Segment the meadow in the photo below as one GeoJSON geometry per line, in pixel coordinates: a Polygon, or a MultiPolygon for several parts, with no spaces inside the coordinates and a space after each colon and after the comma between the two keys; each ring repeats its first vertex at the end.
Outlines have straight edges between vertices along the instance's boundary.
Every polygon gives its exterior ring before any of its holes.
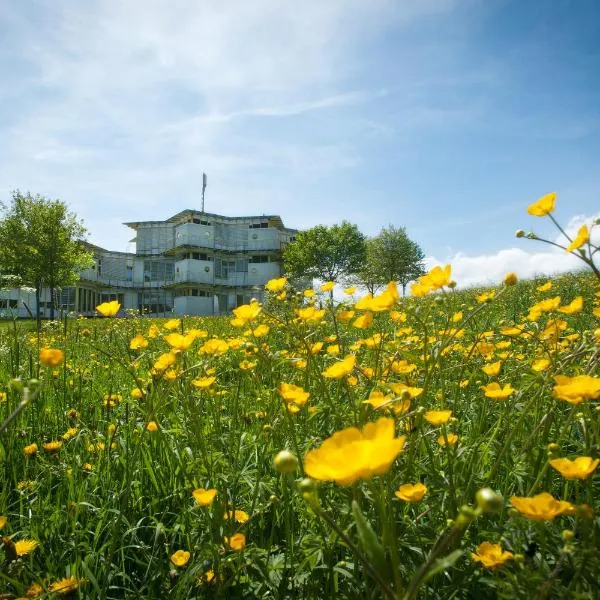
{"type": "Polygon", "coordinates": [[[600,451],[600,285],[595,273],[583,272],[550,279],[520,281],[511,273],[496,289],[455,290],[450,266],[436,267],[414,285],[412,297],[400,298],[393,282],[373,298],[346,288],[343,302],[333,302],[333,281],[316,290],[294,291],[284,277],[268,283],[268,300],[239,307],[231,317],[165,319],[117,318],[114,302],[98,307],[104,318],[44,323],[39,333],[16,322],[0,330],[0,535],[0,598],[387,598],[391,599],[510,598],[597,598],[600,567],[600,484],[597,476],[600,451]]]}

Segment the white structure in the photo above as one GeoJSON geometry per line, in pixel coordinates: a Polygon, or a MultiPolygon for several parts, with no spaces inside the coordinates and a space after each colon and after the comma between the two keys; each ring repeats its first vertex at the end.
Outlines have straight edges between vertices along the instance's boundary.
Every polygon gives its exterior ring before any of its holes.
{"type": "MultiPolygon", "coordinates": [[[[114,252],[90,245],[95,257],[95,265],[80,274],[81,278],[76,287],[63,290],[57,294],[56,303],[58,311],[68,311],[91,315],[99,303],[118,299],[123,309],[157,315],[202,315],[223,314],[253,298],[261,299],[264,294],[264,286],[267,281],[282,275],[282,249],[286,243],[294,240],[296,230],[285,228],[279,216],[230,217],[191,210],[185,210],[164,221],[150,221],[125,223],[136,232],[136,253],[114,252]]],[[[2,293],[6,299],[5,304],[22,316],[29,315],[24,307],[16,305],[13,290],[2,293]]],[[[42,296],[41,311],[44,316],[49,316],[50,300],[46,291],[42,296]]],[[[35,314],[35,299],[28,296],[28,306],[35,314]]]]}

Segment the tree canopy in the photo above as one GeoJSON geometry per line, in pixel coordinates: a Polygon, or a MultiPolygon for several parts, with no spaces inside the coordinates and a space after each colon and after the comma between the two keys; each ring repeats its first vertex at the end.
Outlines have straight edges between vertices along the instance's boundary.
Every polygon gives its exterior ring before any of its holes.
{"type": "Polygon", "coordinates": [[[361,233],[356,225],[343,221],[342,223],[329,226],[319,225],[307,230],[298,233],[295,241],[287,245],[284,250],[284,268],[287,275],[292,278],[312,277],[327,281],[334,281],[348,276],[359,271],[365,259],[365,236],[361,233]]]}
{"type": "Polygon", "coordinates": [[[15,191],[9,203],[0,202],[0,267],[3,273],[18,276],[24,284],[30,285],[36,289],[37,315],[39,320],[40,292],[42,287],[50,287],[52,298],[52,317],[54,310],[54,292],[56,288],[74,284],[79,278],[78,272],[93,264],[92,254],[87,251],[83,243],[87,230],[75,214],[69,211],[67,205],[59,200],[51,200],[39,195],[34,196],[15,191]]]}
{"type": "Polygon", "coordinates": [[[418,244],[409,238],[404,227],[397,228],[391,225],[382,229],[379,234],[366,242],[366,252],[365,261],[357,276],[357,280],[372,292],[377,288],[382,286],[391,281],[396,281],[401,285],[404,293],[408,283],[425,273],[424,262],[424,253],[418,244]]]}

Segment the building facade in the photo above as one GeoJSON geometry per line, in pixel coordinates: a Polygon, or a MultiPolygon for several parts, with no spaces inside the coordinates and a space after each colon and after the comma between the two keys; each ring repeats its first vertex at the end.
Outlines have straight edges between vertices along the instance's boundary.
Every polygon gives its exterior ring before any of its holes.
{"type": "MultiPolygon", "coordinates": [[[[283,274],[282,251],[285,245],[295,239],[296,230],[286,228],[279,216],[231,217],[191,210],[185,210],[164,221],[145,221],[124,223],[135,231],[135,253],[114,252],[93,245],[89,246],[94,255],[94,266],[80,273],[80,280],[76,287],[64,289],[57,294],[55,304],[58,310],[93,315],[96,306],[104,301],[118,300],[123,309],[156,316],[178,315],[203,315],[224,314],[254,298],[263,299],[265,282],[283,274]]],[[[3,292],[7,307],[17,311],[19,316],[28,316],[28,311],[8,291],[3,292]]],[[[44,316],[49,316],[50,299],[46,290],[42,295],[41,311],[44,316]]],[[[29,296],[27,307],[35,313],[35,299],[29,296]]]]}

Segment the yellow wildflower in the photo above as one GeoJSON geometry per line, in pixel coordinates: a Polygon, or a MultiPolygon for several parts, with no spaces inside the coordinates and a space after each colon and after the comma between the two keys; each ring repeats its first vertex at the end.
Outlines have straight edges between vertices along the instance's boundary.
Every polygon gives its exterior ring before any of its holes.
{"type": "Polygon", "coordinates": [[[205,342],[201,347],[199,351],[200,354],[219,355],[226,353],[229,349],[228,343],[221,339],[214,338],[205,342]]]}
{"type": "Polygon", "coordinates": [[[589,241],[590,238],[588,226],[584,224],[585,225],[581,226],[575,238],[566,249],[567,252],[571,252],[580,248],[589,241]]]}
{"type": "Polygon", "coordinates": [[[14,543],[16,555],[19,557],[28,555],[37,548],[38,544],[37,540],[29,539],[18,540],[14,543]]]}
{"type": "Polygon", "coordinates": [[[568,402],[573,405],[579,404],[585,400],[597,399],[600,398],[600,378],[587,375],[581,375],[573,377],[569,377],[560,375],[554,377],[556,384],[553,389],[553,396],[561,400],[568,402]]]}
{"type": "Polygon", "coordinates": [[[432,425],[437,426],[444,424],[448,422],[452,415],[452,410],[442,410],[440,411],[428,411],[424,414],[424,418],[432,425]]]}
{"type": "Polygon", "coordinates": [[[480,562],[485,568],[494,568],[502,565],[509,560],[513,558],[513,554],[508,551],[502,551],[501,545],[484,542],[477,547],[477,553],[471,553],[471,558],[475,561],[480,562]]]}
{"type": "Polygon", "coordinates": [[[540,198],[535,202],[528,207],[528,214],[535,216],[541,217],[546,216],[554,211],[557,193],[553,192],[540,198]]]}
{"type": "Polygon", "coordinates": [[[271,292],[278,293],[284,289],[287,282],[287,277],[280,277],[282,278],[277,278],[269,280],[265,285],[265,289],[271,292]]]}
{"type": "Polygon", "coordinates": [[[481,389],[485,392],[485,396],[494,399],[499,400],[504,399],[515,393],[515,391],[510,384],[505,384],[502,388],[497,382],[493,382],[489,384],[481,387],[481,389]]]}
{"type": "Polygon", "coordinates": [[[590,457],[582,456],[584,457],[577,457],[574,461],[564,458],[558,458],[549,461],[549,464],[561,474],[566,479],[587,479],[597,467],[600,462],[600,459],[593,459],[590,457]]]}
{"type": "Polygon", "coordinates": [[[83,579],[79,579],[74,576],[70,576],[72,577],[64,578],[50,585],[48,589],[51,593],[55,593],[61,595],[65,595],[69,594],[73,592],[86,583],[87,580],[83,579]]]}
{"type": "Polygon", "coordinates": [[[398,490],[395,492],[395,496],[404,501],[410,503],[414,503],[420,501],[423,497],[427,491],[427,487],[421,483],[412,484],[408,483],[400,486],[398,490]]]}
{"type": "Polygon", "coordinates": [[[217,495],[217,490],[212,488],[210,489],[198,488],[193,491],[192,494],[197,504],[204,507],[211,505],[217,495]]]}
{"type": "Polygon", "coordinates": [[[583,308],[583,296],[578,296],[569,304],[562,307],[558,308],[558,312],[565,314],[571,315],[572,314],[576,314],[581,312],[583,308]]]}
{"type": "Polygon", "coordinates": [[[353,355],[348,355],[341,361],[335,363],[323,372],[323,376],[326,378],[335,379],[340,379],[347,375],[351,374],[355,366],[356,362],[356,357],[353,355]]]}
{"type": "Polygon", "coordinates": [[[386,472],[402,450],[405,442],[405,436],[395,437],[395,423],[393,419],[383,417],[374,423],[368,423],[361,431],[354,426],[335,433],[329,438],[317,449],[309,451],[305,457],[304,466],[307,475],[317,480],[334,481],[340,485],[345,486],[351,485],[359,479],[368,479],[375,475],[380,475],[386,472]]]}
{"type": "Polygon", "coordinates": [[[551,520],[558,516],[565,514],[572,514],[574,511],[574,506],[570,503],[565,501],[557,500],[547,492],[543,492],[533,497],[520,497],[514,496],[509,499],[514,508],[528,519],[540,521],[547,520],[551,520]]]}
{"type": "Polygon", "coordinates": [[[177,567],[183,567],[189,562],[190,556],[190,552],[183,550],[178,550],[171,555],[170,559],[173,564],[177,567]]]}
{"type": "Polygon", "coordinates": [[[225,542],[230,549],[234,551],[239,551],[243,550],[246,544],[246,536],[242,533],[237,533],[229,537],[224,538],[225,542]]]}
{"type": "Polygon", "coordinates": [[[278,388],[279,396],[287,403],[292,403],[301,406],[305,404],[310,396],[310,392],[305,392],[303,388],[295,385],[281,382],[278,388]]]}
{"type": "Polygon", "coordinates": [[[64,360],[64,354],[62,350],[54,348],[40,348],[40,363],[44,366],[53,368],[61,364],[64,360]]]}
{"type": "Polygon", "coordinates": [[[149,343],[142,334],[138,334],[133,338],[131,339],[130,343],[129,348],[133,350],[144,349],[148,347],[149,343]]]}
{"type": "Polygon", "coordinates": [[[115,300],[110,302],[105,302],[97,306],[96,305],[96,310],[102,315],[106,317],[114,317],[119,311],[122,305],[117,301],[115,300]]]}

